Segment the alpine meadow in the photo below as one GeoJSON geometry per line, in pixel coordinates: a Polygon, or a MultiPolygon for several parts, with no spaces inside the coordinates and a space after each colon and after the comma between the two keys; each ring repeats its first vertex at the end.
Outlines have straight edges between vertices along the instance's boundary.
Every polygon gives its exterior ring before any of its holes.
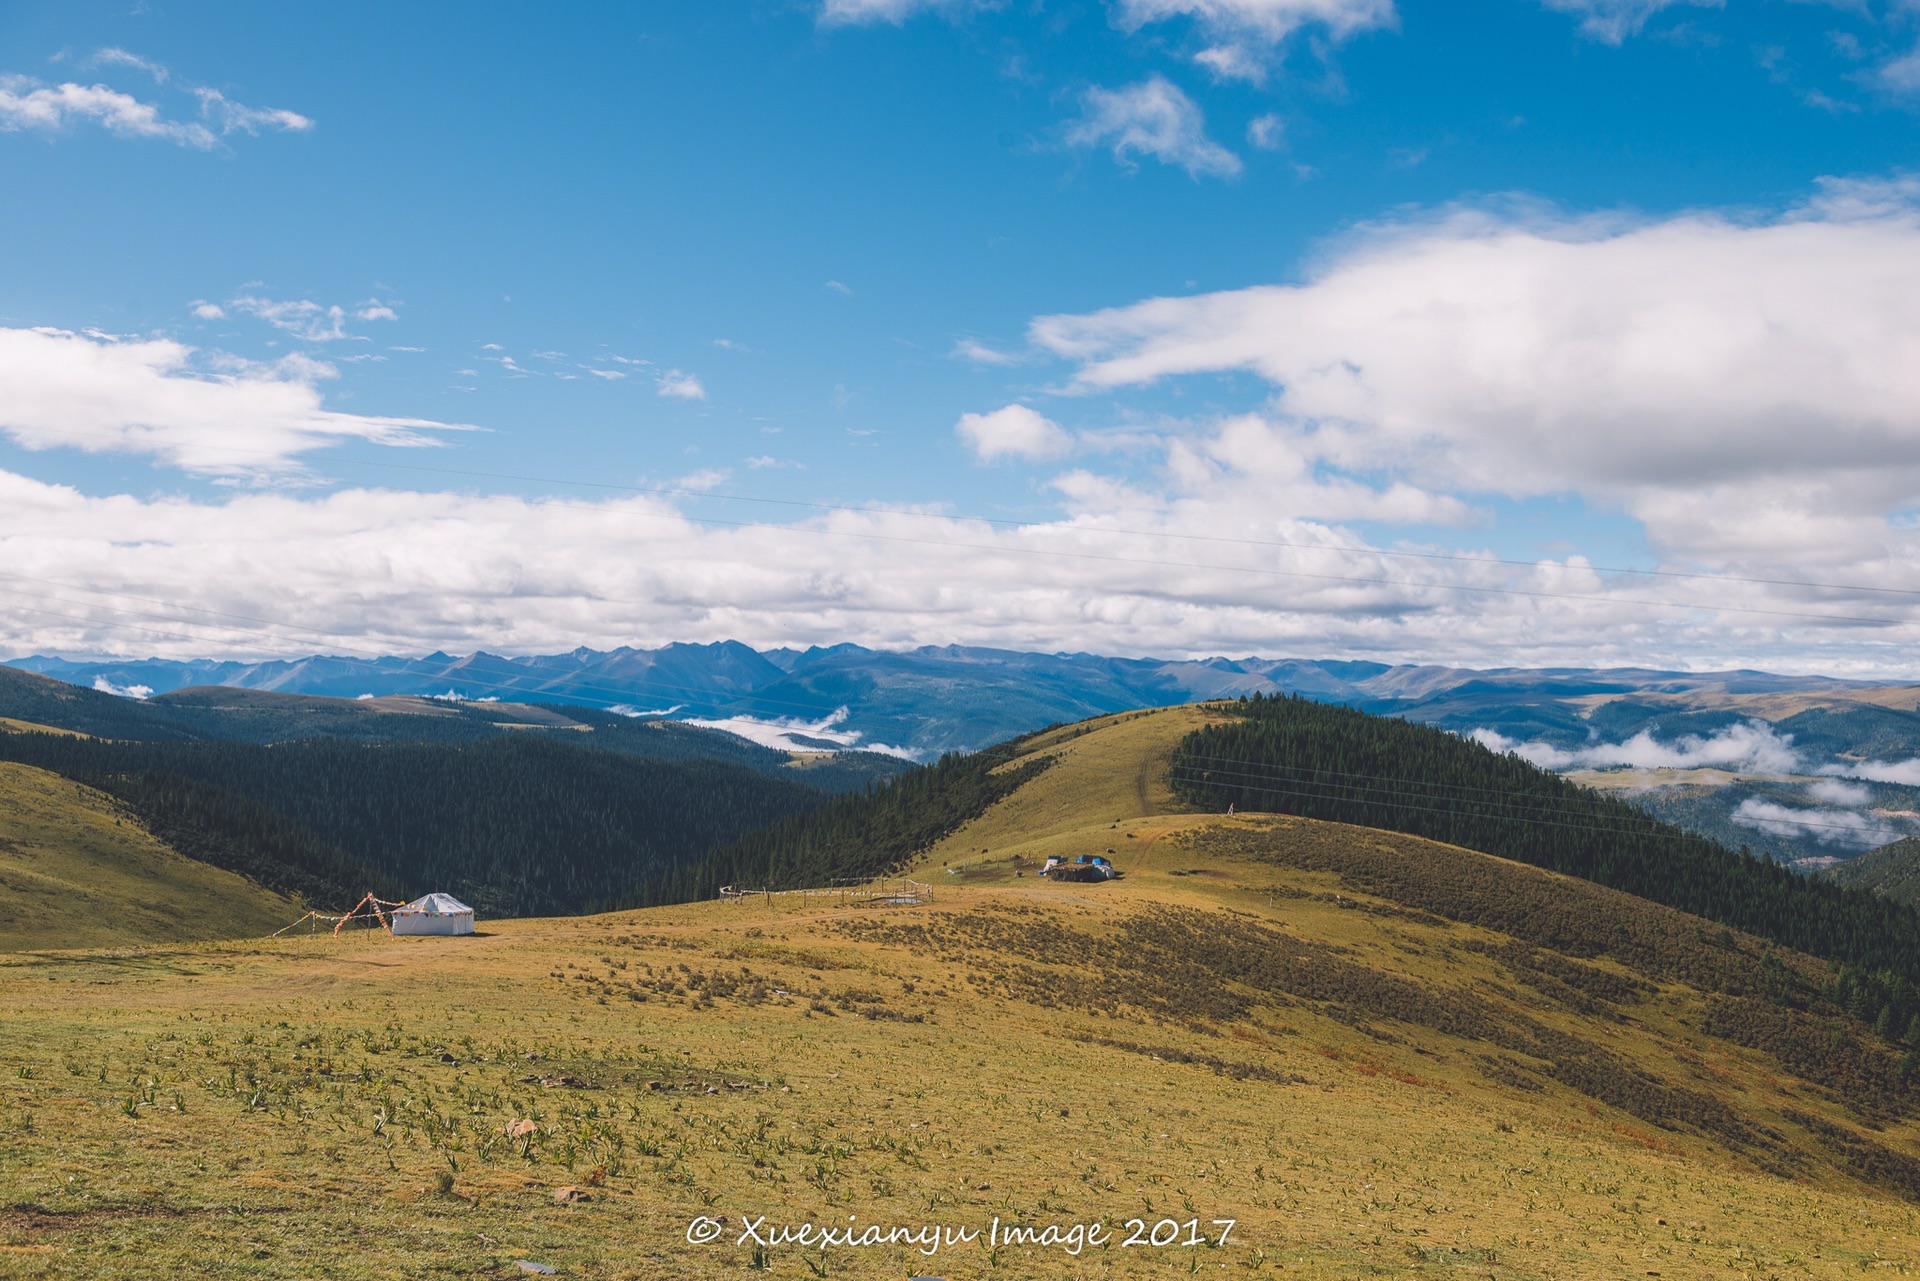
{"type": "Polygon", "coordinates": [[[1818,1279],[1920,1273],[1920,10],[1909,0],[756,0],[295,7],[20,0],[0,18],[0,330],[0,1278],[11,1281],[407,1279],[1010,1281],[1095,1278],[1818,1279]]]}

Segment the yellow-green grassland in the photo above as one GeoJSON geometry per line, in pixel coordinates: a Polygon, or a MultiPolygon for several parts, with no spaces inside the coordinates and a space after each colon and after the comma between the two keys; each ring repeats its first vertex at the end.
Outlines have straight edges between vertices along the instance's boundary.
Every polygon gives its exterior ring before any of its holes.
{"type": "Polygon", "coordinates": [[[796,895],[572,919],[483,921],[475,938],[294,937],[57,952],[42,934],[12,935],[0,964],[0,1275],[12,1277],[520,1277],[522,1259],[577,1278],[842,1277],[1836,1277],[1920,1268],[1916,1103],[1874,1045],[1765,1002],[1768,985],[1825,965],[1587,883],[1404,836],[1278,817],[1183,814],[1163,781],[1167,753],[1210,709],[1184,709],[1092,721],[1029,744],[1060,762],[926,855],[914,875],[935,885],[932,904],[878,907],[796,895]],[[740,1241],[744,1221],[765,1236],[804,1224],[978,1232],[971,1242],[817,1247],[740,1241]],[[1125,879],[1093,886],[1036,880],[1039,859],[1110,850],[1125,879]],[[1103,1243],[985,1242],[993,1223],[1039,1237],[1099,1224],[1103,1243]],[[690,1242],[689,1226],[719,1221],[713,1243],[690,1242]]]}

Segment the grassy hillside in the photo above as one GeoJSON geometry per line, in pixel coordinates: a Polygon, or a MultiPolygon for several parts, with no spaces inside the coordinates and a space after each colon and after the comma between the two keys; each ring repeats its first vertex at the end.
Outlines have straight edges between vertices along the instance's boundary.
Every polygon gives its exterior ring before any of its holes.
{"type": "Polygon", "coordinates": [[[486,922],[475,939],[312,939],[0,961],[11,1035],[0,1039],[0,1261],[18,1277],[514,1276],[521,1258],[589,1278],[722,1277],[760,1268],[788,1277],[1391,1276],[1413,1277],[1842,1276],[1920,1268],[1920,1122],[1897,1056],[1821,995],[1825,964],[1591,883],[1409,836],[1279,815],[1183,813],[1164,763],[1207,708],[1110,719],[1028,741],[1020,759],[1056,762],[946,836],[916,866],[939,882],[932,906],[859,908],[794,896],[558,920],[486,922]],[[735,1245],[744,1217],[768,1227],[820,1222],[959,1228],[1108,1224],[1110,1239],[1081,1253],[1030,1243],[813,1249],[735,1245]],[[1110,849],[1127,877],[1105,885],[1052,885],[1028,871],[1044,853],[1110,849]],[[1176,1244],[1124,1246],[1134,1217],[1174,1238],[1176,1244]],[[717,1244],[688,1242],[697,1215],[726,1219],[717,1244]]]}
{"type": "Polygon", "coordinates": [[[137,701],[74,686],[62,681],[0,664],[0,719],[69,730],[100,736],[175,741],[200,736],[175,722],[166,710],[137,701]]]}
{"type": "Polygon", "coordinates": [[[1920,915],[1909,905],[1806,877],[1659,822],[1615,797],[1578,786],[1513,755],[1503,755],[1439,729],[1290,697],[1252,698],[1230,705],[1232,716],[1183,738],[1172,760],[1176,790],[1200,808],[1268,810],[1390,829],[1447,841],[1596,881],[1842,963],[1896,976],[1910,991],[1920,983],[1920,915]]]}
{"type": "Polygon", "coordinates": [[[264,935],[294,919],[303,909],[241,877],[180,855],[150,834],[113,798],[42,770],[0,762],[0,950],[118,946],[264,935]]]}
{"type": "Polygon", "coordinates": [[[1904,904],[1920,907],[1920,838],[1907,838],[1878,848],[1826,870],[1822,877],[1841,885],[1877,893],[1904,904]]]}

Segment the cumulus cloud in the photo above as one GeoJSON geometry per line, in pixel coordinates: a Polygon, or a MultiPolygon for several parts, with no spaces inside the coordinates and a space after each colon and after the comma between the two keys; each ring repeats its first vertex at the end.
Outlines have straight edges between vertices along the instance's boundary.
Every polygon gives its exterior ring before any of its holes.
{"type": "Polygon", "coordinates": [[[1581,31],[1592,37],[1614,45],[1622,43],[1627,36],[1638,33],[1649,19],[1664,9],[1678,5],[1721,8],[1725,0],[1541,0],[1547,9],[1579,15],[1581,31]]]}
{"type": "Polygon", "coordinates": [[[124,685],[117,685],[104,676],[96,676],[91,686],[95,691],[121,697],[137,700],[144,700],[152,696],[154,691],[150,686],[135,683],[124,685]]]}
{"type": "Polygon", "coordinates": [[[699,378],[673,368],[661,374],[657,381],[657,394],[663,397],[696,400],[707,399],[707,392],[699,378]]]}
{"type": "Polygon", "coordinates": [[[1071,439],[1058,425],[1027,406],[1011,404],[987,414],[965,413],[956,423],[955,432],[982,462],[991,462],[1006,459],[1044,460],[1061,456],[1071,448],[1071,439]]]}
{"type": "Polygon", "coordinates": [[[1739,804],[1730,817],[1734,823],[1783,838],[1813,839],[1826,844],[1865,849],[1885,844],[1900,838],[1904,834],[1879,817],[1851,811],[1823,808],[1807,809],[1794,807],[1750,796],[1739,804]]]}
{"type": "Polygon", "coordinates": [[[1888,524],[1920,488],[1920,224],[1911,181],[1825,183],[1819,198],[1776,218],[1739,219],[1702,213],[1657,220],[1569,217],[1536,210],[1460,210],[1370,231],[1334,248],[1305,282],[1147,301],[1090,314],[1038,317],[1029,328],[1034,345],[1076,363],[1075,385],[1088,392],[1148,384],[1182,375],[1250,371],[1271,383],[1273,420],[1292,425],[1325,465],[1408,478],[1427,488],[1520,496],[1575,492],[1638,517],[1661,549],[1728,569],[1743,563],[1777,576],[1781,562],[1859,567],[1867,583],[1907,586],[1914,538],[1888,524]]]}
{"type": "Polygon", "coordinates": [[[1730,726],[1710,736],[1685,736],[1673,741],[1658,741],[1650,731],[1643,731],[1620,743],[1594,743],[1573,749],[1559,749],[1541,741],[1519,742],[1486,728],[1473,730],[1469,738],[1497,752],[1512,752],[1542,768],[1557,771],[1627,767],[1642,769],[1687,769],[1716,768],[1755,773],[1798,774],[1803,768],[1799,753],[1792,748],[1792,735],[1780,735],[1767,722],[1756,719],[1730,726]]]}
{"type": "Polygon", "coordinates": [[[100,84],[85,86],[70,82],[51,87],[24,76],[0,76],[0,129],[15,131],[31,129],[52,134],[80,123],[95,123],[119,137],[158,139],[203,150],[216,146],[218,137],[202,123],[165,120],[157,106],[100,84]]]}
{"type": "Polygon", "coordinates": [[[332,366],[295,355],[267,366],[214,355],[196,364],[196,349],[170,340],[118,340],[51,329],[0,328],[0,383],[8,392],[0,401],[0,430],[29,450],[67,447],[93,452],[116,450],[147,454],[200,473],[237,476],[284,469],[298,453],[351,437],[391,445],[419,446],[437,443],[429,433],[454,426],[427,420],[341,413],[325,409],[318,385],[335,375],[332,366]]]}
{"type": "MultiPolygon", "coordinates": [[[[94,124],[119,137],[160,140],[195,149],[212,150],[222,137],[238,131],[256,135],[263,129],[300,132],[313,127],[310,118],[282,109],[257,109],[232,101],[216,90],[201,88],[187,91],[197,100],[199,120],[168,119],[160,106],[99,83],[84,85],[72,82],[50,85],[22,75],[0,75],[0,130],[58,133],[82,124],[94,124]]],[[[164,68],[118,49],[102,51],[96,61],[139,67],[163,84],[169,79],[164,68]]]]}
{"type": "Polygon", "coordinates": [[[1243,167],[1238,157],[1206,136],[1203,116],[1198,106],[1179,88],[1157,74],[1139,84],[1115,90],[1093,87],[1082,95],[1083,115],[1068,125],[1063,136],[1070,146],[1108,147],[1118,162],[1130,166],[1134,156],[1147,156],[1185,169],[1192,176],[1232,177],[1243,167]]]}
{"type": "MultiPolygon", "coordinates": [[[[1084,470],[1053,481],[1069,511],[1059,519],[1014,528],[928,511],[832,511],[795,523],[708,525],[659,496],[590,501],[375,489],[238,491],[223,498],[96,496],[0,472],[0,653],[204,655],[488,651],[523,653],[735,638],[763,647],[847,642],[890,648],[949,643],[1142,655],[1286,654],[1510,665],[1768,666],[1795,671],[1830,666],[1828,644],[1846,645],[1856,673],[1909,674],[1920,625],[1891,627],[1880,650],[1861,650],[1847,629],[1732,627],[1693,608],[1647,610],[1577,565],[1385,559],[1342,521],[1433,517],[1436,497],[1328,481],[1246,425],[1180,444],[1182,461],[1153,492],[1084,470]]],[[[259,420],[241,413],[225,429],[251,431],[259,420]]]]}

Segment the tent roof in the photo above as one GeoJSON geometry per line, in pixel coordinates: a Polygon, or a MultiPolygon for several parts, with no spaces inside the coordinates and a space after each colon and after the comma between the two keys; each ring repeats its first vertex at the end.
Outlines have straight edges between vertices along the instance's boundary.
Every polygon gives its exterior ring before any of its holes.
{"type": "Polygon", "coordinates": [[[474,910],[449,894],[435,892],[423,896],[407,904],[402,910],[447,915],[461,913],[470,913],[474,910]]]}

